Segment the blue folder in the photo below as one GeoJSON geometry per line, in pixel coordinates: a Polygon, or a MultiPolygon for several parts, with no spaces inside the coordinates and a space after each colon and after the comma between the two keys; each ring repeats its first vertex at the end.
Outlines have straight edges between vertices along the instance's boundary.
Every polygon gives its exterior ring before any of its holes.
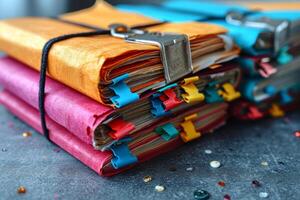
{"type": "MultiPolygon", "coordinates": [[[[274,52],[273,48],[263,50],[255,48],[255,44],[261,33],[268,31],[266,28],[251,27],[242,25],[237,25],[230,23],[225,19],[229,12],[233,11],[246,14],[246,20],[256,20],[265,17],[275,20],[285,20],[290,21],[300,20],[300,11],[255,11],[251,12],[248,8],[238,5],[233,5],[211,2],[205,2],[189,0],[171,0],[160,3],[162,5],[152,4],[145,4],[129,5],[121,4],[116,6],[123,11],[135,12],[162,21],[178,22],[195,21],[217,24],[223,26],[228,30],[228,34],[233,38],[238,46],[242,49],[243,53],[252,56],[270,55],[270,57],[280,59],[282,58],[287,63],[294,58],[288,56],[284,51],[282,55],[278,55],[278,52],[274,52]]],[[[253,71],[254,68],[252,63],[248,60],[241,59],[240,61],[244,69],[249,71],[252,70],[244,80],[241,88],[245,98],[249,100],[257,103],[265,99],[280,94],[283,98],[283,102],[287,103],[286,98],[287,91],[291,89],[299,88],[300,83],[299,82],[289,88],[285,88],[284,91],[272,90],[277,92],[271,92],[272,85],[266,87],[266,97],[263,99],[253,97],[253,93],[257,84],[265,78],[257,76],[259,75],[253,71]]]]}

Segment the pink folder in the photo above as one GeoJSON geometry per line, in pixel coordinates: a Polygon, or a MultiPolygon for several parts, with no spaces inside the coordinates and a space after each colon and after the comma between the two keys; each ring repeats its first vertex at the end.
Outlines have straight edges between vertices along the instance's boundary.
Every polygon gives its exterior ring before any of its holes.
{"type": "MultiPolygon", "coordinates": [[[[110,176],[121,172],[130,168],[134,165],[119,169],[115,169],[109,165],[113,155],[109,152],[103,152],[96,150],[90,145],[83,142],[64,128],[46,116],[49,131],[49,135],[52,142],[53,142],[72,155],[100,175],[105,176],[110,176]]],[[[42,129],[40,123],[39,112],[34,108],[9,92],[5,90],[0,93],[0,103],[13,113],[15,115],[41,133],[42,129]]],[[[175,149],[179,146],[183,144],[182,140],[178,137],[172,140],[163,142],[158,146],[160,147],[150,149],[146,151],[141,154],[137,155],[139,162],[143,162],[168,151],[175,149]]],[[[224,111],[224,114],[220,116],[214,120],[203,127],[199,130],[203,133],[208,133],[212,131],[225,123],[226,115],[224,111]]],[[[139,148],[150,143],[152,140],[141,142],[131,147],[131,151],[134,148],[139,148]]],[[[156,137],[151,140],[157,139],[156,137]]]]}

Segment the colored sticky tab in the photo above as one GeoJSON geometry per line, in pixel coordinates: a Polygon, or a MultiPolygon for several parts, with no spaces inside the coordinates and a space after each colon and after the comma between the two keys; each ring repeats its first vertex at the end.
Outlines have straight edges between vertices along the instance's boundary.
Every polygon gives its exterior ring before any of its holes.
{"type": "Polygon", "coordinates": [[[154,117],[160,117],[171,114],[170,112],[166,111],[161,100],[157,96],[153,95],[155,96],[152,96],[150,102],[151,100],[151,112],[154,117]]]}
{"type": "Polygon", "coordinates": [[[139,99],[139,95],[135,93],[131,92],[131,91],[127,84],[124,82],[129,76],[128,74],[124,74],[124,75],[118,77],[112,80],[112,84],[108,86],[110,87],[109,88],[113,90],[116,95],[116,96],[110,98],[110,99],[114,105],[118,108],[120,108],[131,103],[136,101],[139,99]]]}
{"type": "Polygon", "coordinates": [[[151,101],[151,107],[152,105],[151,113],[152,113],[154,117],[159,117],[164,116],[170,114],[168,111],[176,107],[183,102],[179,99],[178,98],[173,88],[177,86],[177,84],[171,84],[159,90],[158,89],[158,93],[153,94],[150,101],[151,101]]]}
{"type": "Polygon", "coordinates": [[[114,144],[115,145],[110,146],[110,150],[111,150],[114,156],[111,161],[112,166],[116,169],[122,168],[135,163],[139,161],[138,160],[136,156],[131,153],[128,146],[128,142],[132,141],[131,140],[130,138],[125,138],[127,139],[123,139],[114,144]]]}
{"type": "Polygon", "coordinates": [[[133,131],[135,129],[135,125],[129,122],[127,122],[119,118],[117,118],[108,123],[108,125],[112,130],[112,131],[108,133],[110,137],[114,139],[114,140],[118,140],[123,138],[129,135],[131,131],[133,131]]]}
{"type": "Polygon", "coordinates": [[[194,82],[198,81],[199,79],[199,77],[197,76],[193,76],[195,77],[185,78],[181,84],[181,88],[185,91],[185,94],[182,94],[182,96],[183,100],[187,103],[201,102],[204,101],[205,97],[203,93],[199,93],[199,91],[197,87],[195,86],[194,82]]]}
{"type": "Polygon", "coordinates": [[[179,131],[175,128],[173,124],[169,123],[165,124],[156,128],[155,131],[157,133],[165,140],[168,141],[173,138],[174,138],[179,135],[179,131]]]}
{"type": "Polygon", "coordinates": [[[201,133],[196,131],[196,129],[192,121],[193,120],[197,119],[197,114],[193,114],[193,115],[188,116],[184,118],[185,121],[179,125],[183,128],[183,132],[180,133],[180,135],[182,139],[184,142],[188,142],[195,139],[200,137],[201,135],[201,133]]]}
{"type": "Polygon", "coordinates": [[[218,90],[218,94],[222,97],[223,97],[224,100],[228,102],[232,101],[240,97],[241,96],[240,92],[236,91],[233,85],[229,83],[224,83],[221,88],[222,89],[218,90]]]}
{"type": "Polygon", "coordinates": [[[278,104],[273,103],[270,109],[269,110],[270,115],[273,117],[282,117],[286,114],[285,113],[280,107],[278,104]]]}
{"type": "Polygon", "coordinates": [[[292,61],[293,60],[293,56],[288,53],[289,47],[287,46],[285,47],[283,47],[280,51],[277,57],[277,61],[278,63],[283,65],[288,63],[292,61]]]}
{"type": "Polygon", "coordinates": [[[283,104],[287,104],[292,102],[293,101],[293,97],[291,96],[290,95],[288,90],[286,89],[287,90],[283,90],[280,92],[281,102],[283,104]]]}
{"type": "Polygon", "coordinates": [[[265,78],[267,78],[271,76],[271,75],[276,73],[277,71],[277,69],[273,67],[270,63],[264,62],[262,62],[258,64],[258,71],[261,76],[265,78]]]}
{"type": "Polygon", "coordinates": [[[162,101],[162,102],[164,106],[166,111],[170,110],[176,107],[182,103],[183,102],[179,99],[178,99],[176,94],[174,90],[170,89],[167,90],[163,92],[165,93],[158,98],[162,101]]]}
{"type": "Polygon", "coordinates": [[[215,87],[209,87],[207,88],[206,88],[204,92],[205,92],[205,98],[207,103],[209,103],[222,102],[223,100],[221,96],[219,96],[219,93],[215,87]]]}
{"type": "Polygon", "coordinates": [[[254,120],[259,119],[263,117],[263,113],[259,111],[259,109],[255,106],[252,105],[248,107],[249,112],[247,114],[248,118],[252,120],[254,120]]]}
{"type": "Polygon", "coordinates": [[[270,96],[272,96],[276,94],[277,90],[273,85],[269,85],[264,88],[264,92],[270,96]]]}

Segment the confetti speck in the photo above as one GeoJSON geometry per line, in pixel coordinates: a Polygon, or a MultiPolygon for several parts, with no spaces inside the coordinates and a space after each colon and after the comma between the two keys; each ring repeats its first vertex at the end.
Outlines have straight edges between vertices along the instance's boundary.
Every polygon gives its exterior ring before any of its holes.
{"type": "Polygon", "coordinates": [[[151,181],[152,181],[152,177],[148,175],[144,177],[143,180],[146,184],[147,183],[151,181]]]}
{"type": "Polygon", "coordinates": [[[169,171],[173,172],[177,170],[176,167],[171,167],[170,166],[169,171]]]}
{"type": "Polygon", "coordinates": [[[263,166],[268,166],[268,162],[264,161],[262,161],[261,164],[263,166]]]}
{"type": "Polygon", "coordinates": [[[259,195],[260,198],[266,198],[270,195],[266,192],[260,192],[259,195]]]}
{"type": "Polygon", "coordinates": [[[206,153],[204,154],[212,154],[212,150],[208,149],[207,148],[204,152],[206,153]]]}
{"type": "Polygon", "coordinates": [[[224,187],[225,187],[225,182],[223,181],[219,181],[218,184],[219,186],[224,187]]]}
{"type": "Polygon", "coordinates": [[[161,185],[156,185],[155,188],[156,191],[159,192],[163,192],[165,189],[165,187],[161,185]]]}
{"type": "Polygon", "coordinates": [[[32,133],[30,132],[23,132],[22,135],[24,137],[28,137],[32,136],[32,133]]]}
{"type": "Polygon", "coordinates": [[[198,189],[199,190],[195,190],[194,193],[194,198],[197,200],[208,200],[210,198],[210,194],[208,192],[204,190],[198,189]]]}
{"type": "Polygon", "coordinates": [[[23,194],[26,193],[26,188],[24,186],[20,186],[17,191],[19,194],[23,194]]]}
{"type": "Polygon", "coordinates": [[[230,195],[226,194],[225,196],[224,194],[224,200],[231,200],[231,199],[230,195]]]}
{"type": "Polygon", "coordinates": [[[222,165],[221,164],[219,161],[211,161],[210,164],[211,167],[214,168],[218,168],[222,165]]]}
{"type": "Polygon", "coordinates": [[[293,134],[298,138],[300,138],[300,131],[297,131],[293,134]]]}
{"type": "Polygon", "coordinates": [[[260,187],[261,185],[261,183],[259,181],[255,180],[252,181],[252,186],[255,187],[260,187]]]}
{"type": "Polygon", "coordinates": [[[187,167],[186,170],[187,171],[191,172],[192,171],[195,169],[192,167],[187,167]]]}

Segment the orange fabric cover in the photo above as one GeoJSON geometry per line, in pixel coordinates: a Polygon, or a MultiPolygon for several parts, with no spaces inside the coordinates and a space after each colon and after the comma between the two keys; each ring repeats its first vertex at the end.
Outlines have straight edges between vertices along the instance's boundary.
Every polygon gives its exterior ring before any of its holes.
{"type": "Polygon", "coordinates": [[[285,2],[287,1],[281,2],[264,2],[261,1],[257,2],[242,2],[241,4],[246,6],[247,7],[251,9],[268,10],[300,10],[300,3],[298,2],[285,2]]]}

